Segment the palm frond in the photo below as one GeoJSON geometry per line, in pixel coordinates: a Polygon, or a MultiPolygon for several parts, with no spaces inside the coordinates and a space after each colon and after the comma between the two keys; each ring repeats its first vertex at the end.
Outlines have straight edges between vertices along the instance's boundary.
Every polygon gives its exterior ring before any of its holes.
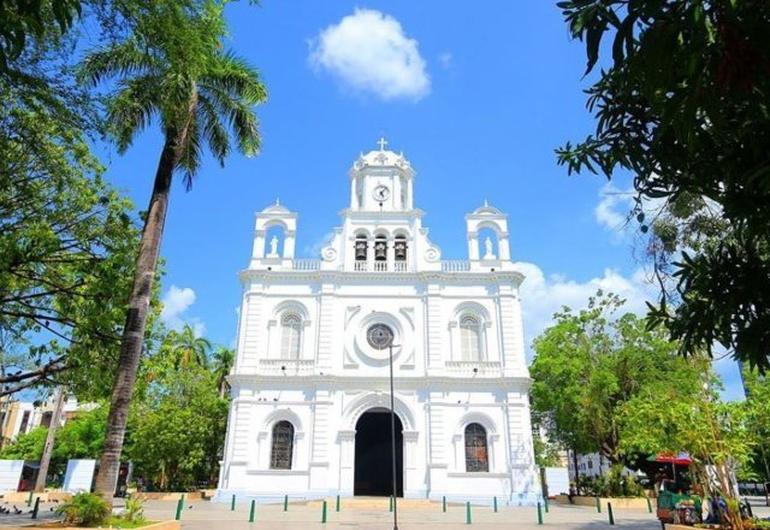
{"type": "Polygon", "coordinates": [[[200,80],[200,85],[216,87],[227,92],[231,97],[239,99],[250,105],[260,104],[267,101],[267,89],[261,81],[258,71],[247,62],[229,50],[215,58],[209,70],[200,80]]]}
{"type": "Polygon", "coordinates": [[[214,156],[223,167],[224,162],[230,151],[230,139],[227,131],[222,124],[219,116],[215,107],[204,94],[199,95],[198,110],[198,115],[203,124],[203,138],[214,156]]]}
{"type": "Polygon", "coordinates": [[[255,156],[261,148],[261,138],[258,127],[259,123],[251,105],[239,98],[233,96],[225,90],[214,85],[202,85],[201,90],[212,103],[223,120],[225,120],[235,137],[239,151],[248,156],[255,156]]]}
{"type": "Polygon", "coordinates": [[[144,75],[158,68],[157,60],[145,51],[139,48],[135,41],[129,39],[128,41],[102,48],[87,55],[80,67],[78,74],[81,81],[96,85],[106,79],[113,77],[125,78],[134,75],[144,75]]]}
{"type": "Polygon", "coordinates": [[[122,80],[118,84],[118,88],[108,101],[107,108],[107,119],[111,130],[116,140],[118,152],[123,154],[130,146],[134,136],[148,126],[154,114],[158,113],[157,96],[159,83],[157,78],[151,74],[122,80]]]}
{"type": "Polygon", "coordinates": [[[201,137],[198,123],[194,116],[189,123],[181,148],[181,155],[177,166],[183,170],[183,182],[187,191],[191,190],[194,178],[200,166],[201,154],[201,137]]]}

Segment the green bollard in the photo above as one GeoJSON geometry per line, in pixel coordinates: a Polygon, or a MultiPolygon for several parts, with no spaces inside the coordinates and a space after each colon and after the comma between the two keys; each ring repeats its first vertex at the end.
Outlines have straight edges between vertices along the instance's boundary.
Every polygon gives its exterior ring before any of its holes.
{"type": "Polygon", "coordinates": [[[256,509],[256,503],[254,499],[252,499],[251,502],[250,506],[249,519],[249,523],[253,523],[255,521],[256,509]]]}
{"type": "Polygon", "coordinates": [[[546,496],[544,499],[544,503],[545,513],[549,513],[549,500],[546,496]]]}
{"type": "Polygon", "coordinates": [[[445,513],[447,508],[446,496],[443,496],[442,499],[442,512],[445,513]]]}
{"type": "Polygon", "coordinates": [[[601,506],[599,496],[595,497],[597,513],[601,513],[601,506]]]}
{"type": "Polygon", "coordinates": [[[33,494],[35,492],[31,491],[30,490],[29,495],[27,501],[27,506],[31,506],[32,502],[33,494]]]}
{"type": "Polygon", "coordinates": [[[392,494],[389,498],[389,512],[393,512],[393,497],[392,494]]]}
{"type": "MultiPolygon", "coordinates": [[[[231,511],[235,511],[236,503],[236,496],[234,493],[231,498],[231,511]]],[[[180,497],[180,502],[182,502],[182,500],[180,497]]]]}
{"type": "Polygon", "coordinates": [[[472,522],[471,506],[470,502],[466,502],[466,524],[471,524],[472,522]]]}
{"type": "Polygon", "coordinates": [[[335,511],[338,512],[340,511],[340,496],[339,493],[336,497],[336,502],[335,511]]]}
{"type": "Polygon", "coordinates": [[[607,505],[609,523],[610,525],[614,525],[615,524],[612,507],[610,502],[608,502],[607,505]]]}
{"type": "Polygon", "coordinates": [[[499,512],[498,511],[498,505],[497,498],[495,495],[493,498],[493,508],[495,513],[499,512]]]}
{"type": "Polygon", "coordinates": [[[181,516],[183,507],[182,499],[180,498],[177,503],[177,506],[175,516],[175,520],[181,520],[181,516]]]}
{"type": "Polygon", "coordinates": [[[326,523],[327,521],[327,502],[328,501],[324,500],[322,506],[322,512],[321,523],[326,523]]]}
{"type": "Polygon", "coordinates": [[[540,502],[538,502],[537,505],[537,511],[538,525],[542,525],[543,523],[543,518],[542,507],[540,502]]]}
{"type": "Polygon", "coordinates": [[[648,513],[652,513],[652,507],[651,502],[649,497],[646,497],[647,505],[648,509],[648,513]]]}
{"type": "Polygon", "coordinates": [[[288,511],[288,497],[287,493],[284,497],[283,511],[285,512],[288,511]]]}
{"type": "Polygon", "coordinates": [[[31,518],[33,519],[37,519],[39,510],[40,498],[41,497],[37,497],[35,500],[34,507],[33,509],[31,518]]]}

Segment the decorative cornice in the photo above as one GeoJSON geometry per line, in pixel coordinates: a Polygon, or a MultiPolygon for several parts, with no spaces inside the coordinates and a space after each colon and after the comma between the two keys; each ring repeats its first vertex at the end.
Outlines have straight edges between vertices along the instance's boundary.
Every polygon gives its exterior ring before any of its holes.
{"type": "Polygon", "coordinates": [[[414,208],[410,210],[397,210],[391,211],[369,210],[346,208],[339,212],[340,217],[345,218],[357,219],[358,218],[370,218],[375,217],[379,219],[385,218],[388,219],[395,219],[397,220],[405,218],[422,218],[426,212],[418,208],[414,208]]]}
{"type": "MultiPolygon", "coordinates": [[[[240,385],[249,385],[262,383],[274,385],[279,384],[285,387],[301,387],[311,385],[326,385],[338,388],[359,388],[375,385],[388,386],[388,377],[323,375],[317,374],[285,376],[281,375],[253,374],[232,374],[227,377],[228,382],[233,386],[240,385]]],[[[418,390],[428,387],[432,389],[439,386],[448,388],[459,387],[466,389],[475,387],[527,391],[531,385],[532,379],[527,376],[465,377],[455,377],[448,375],[428,375],[417,377],[395,377],[395,383],[399,390],[418,390]]]]}
{"type": "Polygon", "coordinates": [[[500,283],[508,280],[514,282],[518,287],[525,278],[523,274],[517,271],[470,271],[456,272],[430,271],[408,272],[368,272],[329,270],[296,270],[292,269],[278,270],[244,269],[237,274],[242,283],[250,279],[293,280],[299,279],[338,282],[342,280],[374,280],[401,283],[405,281],[420,281],[428,283],[433,281],[454,282],[465,282],[469,280],[474,280],[486,283],[500,283]]]}

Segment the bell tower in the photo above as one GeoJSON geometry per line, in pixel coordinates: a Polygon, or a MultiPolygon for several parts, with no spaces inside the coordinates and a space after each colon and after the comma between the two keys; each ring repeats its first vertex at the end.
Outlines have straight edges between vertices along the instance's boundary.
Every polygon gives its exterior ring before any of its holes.
{"type": "Polygon", "coordinates": [[[354,211],[383,212],[392,212],[409,211],[414,208],[413,195],[413,181],[415,174],[409,162],[402,153],[396,153],[386,148],[388,143],[384,137],[377,142],[378,149],[360,155],[349,172],[351,186],[350,209],[354,211]]]}

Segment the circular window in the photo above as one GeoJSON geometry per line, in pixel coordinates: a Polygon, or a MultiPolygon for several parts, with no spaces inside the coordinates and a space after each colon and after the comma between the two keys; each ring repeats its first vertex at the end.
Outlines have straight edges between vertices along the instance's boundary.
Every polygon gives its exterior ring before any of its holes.
{"type": "Polygon", "coordinates": [[[392,345],[394,336],[393,330],[385,324],[381,323],[376,323],[369,327],[366,334],[368,343],[373,349],[382,350],[392,345]]]}

